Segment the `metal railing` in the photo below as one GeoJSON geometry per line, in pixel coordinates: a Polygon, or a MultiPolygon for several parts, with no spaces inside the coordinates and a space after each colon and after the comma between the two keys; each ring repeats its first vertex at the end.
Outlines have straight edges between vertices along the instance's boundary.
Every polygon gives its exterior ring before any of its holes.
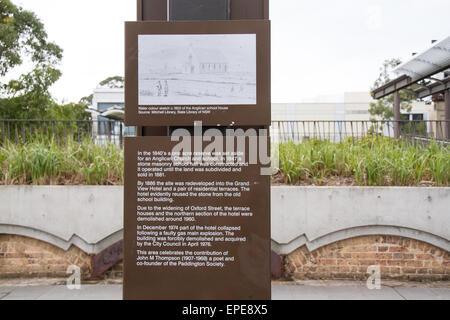
{"type": "Polygon", "coordinates": [[[394,138],[395,134],[394,128],[397,123],[400,131],[400,138],[416,141],[424,142],[436,140],[446,144],[450,142],[449,135],[450,121],[421,121],[417,120],[407,121],[372,121],[367,121],[272,121],[271,132],[272,141],[277,142],[284,142],[291,141],[299,143],[305,140],[317,139],[326,140],[333,142],[338,142],[343,141],[349,138],[356,139],[360,139],[370,135],[374,135],[394,138]]]}
{"type": "MultiPolygon", "coordinates": [[[[44,120],[0,120],[0,142],[7,140],[16,143],[21,143],[42,137],[52,139],[58,143],[64,139],[70,138],[76,141],[80,141],[87,138],[93,139],[97,143],[112,143],[122,146],[124,137],[136,135],[136,127],[126,127],[123,121],[102,120],[90,121],[44,120]]],[[[305,140],[318,139],[339,142],[349,138],[358,139],[371,135],[394,137],[394,121],[273,121],[271,128],[272,142],[283,142],[292,141],[296,143],[300,143],[305,140]]],[[[427,142],[431,140],[439,141],[446,144],[450,144],[450,121],[399,121],[400,138],[421,142],[427,142]]]]}

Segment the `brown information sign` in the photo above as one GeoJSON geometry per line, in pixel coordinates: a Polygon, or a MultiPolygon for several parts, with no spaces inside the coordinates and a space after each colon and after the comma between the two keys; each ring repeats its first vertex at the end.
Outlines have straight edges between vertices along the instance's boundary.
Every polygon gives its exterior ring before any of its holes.
{"type": "Polygon", "coordinates": [[[125,85],[126,125],[131,126],[192,126],[195,121],[202,121],[205,126],[237,126],[270,125],[271,118],[270,103],[270,20],[253,20],[247,21],[146,22],[126,22],[125,72],[127,81],[125,85]]]}
{"type": "MultiPolygon", "coordinates": [[[[124,299],[186,300],[267,300],[271,298],[270,273],[270,189],[269,176],[261,175],[261,165],[248,163],[248,151],[210,152],[203,141],[201,151],[196,150],[193,142],[191,151],[177,149],[179,142],[173,142],[170,137],[139,137],[127,139],[125,151],[125,180],[124,299]]],[[[221,140],[226,145],[225,137],[215,137],[216,141],[221,140]]]]}

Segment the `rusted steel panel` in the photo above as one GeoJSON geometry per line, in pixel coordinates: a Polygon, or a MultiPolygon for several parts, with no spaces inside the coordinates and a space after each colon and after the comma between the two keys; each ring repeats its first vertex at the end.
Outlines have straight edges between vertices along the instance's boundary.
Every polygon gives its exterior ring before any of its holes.
{"type": "Polygon", "coordinates": [[[146,20],[163,21],[167,20],[167,0],[137,0],[137,20],[139,21],[146,20]]]}
{"type": "Polygon", "coordinates": [[[282,276],[282,260],[281,256],[280,256],[273,251],[271,253],[271,275],[273,279],[280,279],[282,276]]]}
{"type": "Polygon", "coordinates": [[[104,250],[100,253],[92,257],[92,272],[91,277],[93,278],[98,277],[105,273],[108,270],[114,266],[123,259],[123,240],[122,240],[104,250]]]}
{"type": "Polygon", "coordinates": [[[269,0],[244,0],[246,1],[238,0],[231,0],[230,6],[231,12],[231,20],[236,20],[257,19],[269,19],[269,0]]]}

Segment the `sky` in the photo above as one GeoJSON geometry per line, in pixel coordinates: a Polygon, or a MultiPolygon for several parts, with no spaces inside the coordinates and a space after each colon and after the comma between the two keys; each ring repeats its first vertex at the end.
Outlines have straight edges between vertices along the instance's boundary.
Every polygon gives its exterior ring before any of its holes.
{"type": "MultiPolygon", "coordinates": [[[[431,44],[431,40],[440,40],[450,35],[450,1],[446,0],[270,0],[270,18],[272,22],[272,103],[312,102],[326,99],[337,100],[344,92],[369,91],[379,72],[380,67],[385,59],[393,58],[410,59],[412,52],[421,52],[431,44]]],[[[52,88],[52,93],[59,102],[76,102],[82,97],[90,94],[100,81],[110,76],[124,75],[124,21],[136,21],[136,0],[12,0],[12,2],[36,13],[45,25],[49,38],[64,49],[64,57],[60,66],[63,76],[52,88]]]]}

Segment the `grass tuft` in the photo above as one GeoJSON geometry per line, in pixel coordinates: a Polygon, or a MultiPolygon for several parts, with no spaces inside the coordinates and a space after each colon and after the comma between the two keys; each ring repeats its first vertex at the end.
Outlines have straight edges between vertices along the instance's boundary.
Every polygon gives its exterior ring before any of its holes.
{"type": "MultiPolygon", "coordinates": [[[[356,141],[351,139],[338,143],[320,140],[305,141],[301,144],[285,143],[279,145],[280,165],[280,174],[282,182],[288,184],[325,184],[343,180],[347,183],[364,186],[415,186],[419,185],[436,186],[450,186],[450,146],[444,147],[432,142],[426,146],[413,145],[405,141],[373,136],[356,141]]],[[[65,185],[119,185],[123,183],[124,160],[123,151],[115,144],[98,145],[88,138],[80,142],[69,140],[59,143],[51,139],[37,139],[20,145],[6,141],[0,148],[0,184],[65,185]]]]}
{"type": "Polygon", "coordinates": [[[67,184],[84,185],[109,185],[122,184],[124,167],[122,150],[113,144],[99,145],[94,144],[91,139],[85,139],[80,143],[73,140],[67,140],[62,144],[58,144],[53,140],[45,140],[38,139],[21,145],[8,142],[0,147],[0,180],[2,184],[63,185],[67,184]]]}
{"type": "Polygon", "coordinates": [[[285,143],[279,145],[280,161],[280,172],[285,183],[294,184],[301,182],[313,182],[326,178],[331,181],[337,177],[344,178],[353,178],[360,186],[414,186],[424,184],[439,186],[450,186],[450,146],[444,147],[432,142],[426,146],[414,145],[408,142],[373,136],[356,141],[351,139],[338,143],[332,143],[328,141],[316,140],[305,141],[301,144],[285,143]]]}

